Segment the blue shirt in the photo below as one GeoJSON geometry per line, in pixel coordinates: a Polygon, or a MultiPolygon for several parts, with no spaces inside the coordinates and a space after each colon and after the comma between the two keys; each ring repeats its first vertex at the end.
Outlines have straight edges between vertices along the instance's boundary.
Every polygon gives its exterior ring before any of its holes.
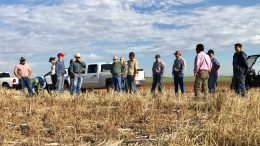
{"type": "Polygon", "coordinates": [[[211,75],[218,75],[218,71],[220,64],[218,60],[214,57],[212,57],[211,60],[212,64],[212,68],[210,74],[211,75]]]}
{"type": "Polygon", "coordinates": [[[58,60],[56,63],[56,72],[57,76],[63,76],[64,75],[66,71],[65,70],[65,66],[64,61],[62,61],[58,60]]]}

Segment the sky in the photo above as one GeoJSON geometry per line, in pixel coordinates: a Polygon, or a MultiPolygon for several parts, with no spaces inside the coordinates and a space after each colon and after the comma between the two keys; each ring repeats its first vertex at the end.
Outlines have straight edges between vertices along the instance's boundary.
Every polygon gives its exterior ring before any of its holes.
{"type": "Polygon", "coordinates": [[[130,51],[135,52],[140,68],[144,68],[147,76],[151,76],[151,70],[154,60],[155,54],[160,54],[167,67],[165,76],[171,76],[171,70],[174,59],[173,53],[178,50],[182,51],[183,57],[187,63],[187,67],[185,73],[187,76],[192,75],[196,44],[202,43],[205,47],[205,51],[211,49],[215,50],[215,55],[221,64],[220,75],[232,75],[232,57],[234,53],[234,44],[239,42],[243,44],[243,50],[249,55],[256,54],[260,54],[260,0],[158,0],[0,0],[0,72],[12,72],[15,65],[18,63],[21,56],[25,57],[32,68],[34,76],[42,75],[50,70],[49,57],[56,56],[58,52],[66,53],[65,60],[67,68],[70,60],[76,52],[81,54],[83,59],[86,63],[107,62],[111,62],[114,55],[127,58],[130,51]]]}

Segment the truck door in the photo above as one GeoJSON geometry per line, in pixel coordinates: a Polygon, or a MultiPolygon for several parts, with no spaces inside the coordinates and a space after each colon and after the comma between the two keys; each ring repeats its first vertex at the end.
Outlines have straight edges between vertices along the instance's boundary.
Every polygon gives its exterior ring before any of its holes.
{"type": "Polygon", "coordinates": [[[87,89],[88,88],[96,88],[97,84],[98,86],[99,73],[98,75],[99,70],[98,72],[99,69],[97,64],[92,64],[88,65],[86,73],[84,76],[84,83],[87,89]]]}

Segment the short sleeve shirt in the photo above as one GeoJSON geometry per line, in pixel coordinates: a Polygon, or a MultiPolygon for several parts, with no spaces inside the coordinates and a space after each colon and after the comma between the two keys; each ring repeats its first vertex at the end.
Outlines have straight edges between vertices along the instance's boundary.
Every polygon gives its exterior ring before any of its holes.
{"type": "Polygon", "coordinates": [[[134,75],[134,71],[138,69],[138,62],[134,59],[133,61],[129,60],[128,61],[128,75],[134,75]]]}

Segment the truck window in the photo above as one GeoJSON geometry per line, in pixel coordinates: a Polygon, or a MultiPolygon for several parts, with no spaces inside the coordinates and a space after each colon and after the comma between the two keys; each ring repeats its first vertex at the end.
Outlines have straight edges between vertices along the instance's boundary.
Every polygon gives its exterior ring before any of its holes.
{"type": "Polygon", "coordinates": [[[101,72],[110,72],[110,71],[112,64],[102,64],[101,67],[101,72]]]}
{"type": "Polygon", "coordinates": [[[0,78],[3,78],[10,77],[10,74],[8,73],[0,73],[0,78]]]}
{"type": "Polygon", "coordinates": [[[98,69],[97,65],[89,65],[88,68],[88,73],[97,73],[97,67],[98,69]]]}

